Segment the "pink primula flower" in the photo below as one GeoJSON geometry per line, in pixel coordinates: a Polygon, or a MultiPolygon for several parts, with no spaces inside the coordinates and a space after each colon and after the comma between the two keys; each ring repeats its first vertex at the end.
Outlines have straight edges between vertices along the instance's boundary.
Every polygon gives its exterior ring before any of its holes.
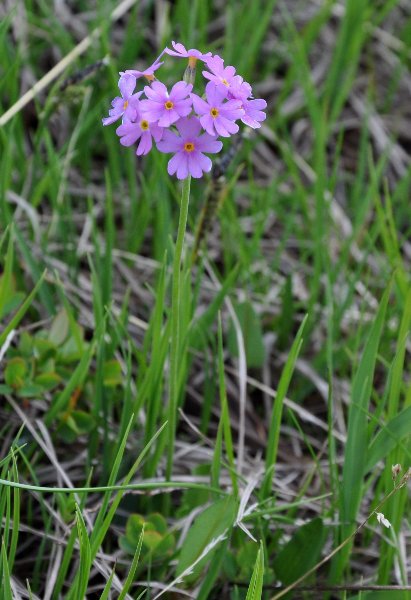
{"type": "Polygon", "coordinates": [[[132,121],[136,116],[138,108],[139,100],[138,100],[142,92],[133,94],[136,84],[136,79],[133,75],[125,74],[120,77],[118,86],[119,86],[121,97],[116,97],[112,102],[112,107],[109,111],[109,116],[102,119],[103,125],[108,125],[113,123],[122,117],[125,119],[132,121]]]}
{"type": "Polygon", "coordinates": [[[205,152],[213,154],[219,152],[222,147],[222,142],[217,140],[213,137],[206,133],[200,135],[201,129],[201,123],[196,117],[181,119],[175,124],[180,136],[170,130],[164,130],[163,139],[157,144],[157,148],[162,152],[167,153],[175,153],[168,163],[168,173],[171,175],[176,174],[178,179],[185,179],[190,175],[194,178],[201,178],[204,172],[210,172],[212,165],[210,158],[203,153],[205,152]]]}
{"type": "Polygon", "coordinates": [[[227,137],[238,132],[239,128],[235,121],[240,118],[245,114],[243,109],[241,100],[227,100],[227,89],[223,86],[217,86],[213,82],[209,82],[206,87],[206,101],[195,94],[191,94],[194,110],[199,115],[201,124],[208,134],[215,136],[220,135],[223,137],[227,137]]]}
{"type": "Polygon", "coordinates": [[[141,101],[141,109],[144,114],[146,119],[150,122],[157,122],[160,127],[168,127],[175,122],[181,117],[187,116],[191,111],[191,100],[189,96],[193,86],[182,81],[175,84],[169,93],[166,86],[158,81],[154,81],[151,85],[143,88],[148,100],[141,101]]]}
{"type": "Polygon", "coordinates": [[[219,55],[215,55],[206,60],[206,65],[210,72],[206,71],[202,72],[203,76],[213,82],[217,85],[222,84],[228,88],[230,88],[232,84],[233,86],[236,69],[232,66],[224,67],[224,61],[219,55]]]}
{"type": "Polygon", "coordinates": [[[241,117],[241,121],[245,124],[255,129],[261,127],[261,122],[266,119],[266,115],[263,111],[267,106],[266,100],[262,99],[253,99],[249,100],[245,100],[241,103],[245,114],[241,117]]]}
{"type": "Polygon", "coordinates": [[[150,123],[145,119],[143,115],[139,113],[136,120],[134,122],[128,121],[124,123],[117,128],[116,133],[120,138],[120,143],[124,146],[131,146],[138,140],[140,140],[136,152],[137,156],[146,155],[152,148],[152,140],[159,142],[162,137],[164,129],[154,123],[150,123]]]}
{"type": "Polygon", "coordinates": [[[208,60],[212,56],[211,52],[204,54],[199,51],[200,50],[195,49],[191,49],[187,50],[183,44],[172,41],[173,50],[166,48],[165,51],[168,55],[178,57],[184,58],[188,58],[192,57],[204,61],[208,60]]]}

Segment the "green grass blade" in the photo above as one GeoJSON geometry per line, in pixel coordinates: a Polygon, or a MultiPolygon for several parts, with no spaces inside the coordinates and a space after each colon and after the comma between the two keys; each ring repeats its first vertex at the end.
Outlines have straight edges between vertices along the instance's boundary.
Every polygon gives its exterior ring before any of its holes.
{"type": "Polygon", "coordinates": [[[2,539],[1,551],[2,559],[3,582],[2,583],[2,600],[13,600],[13,595],[11,585],[10,572],[8,562],[6,549],[4,539],[2,539]]]}
{"type": "Polygon", "coordinates": [[[264,543],[260,542],[260,546],[257,555],[256,561],[254,567],[250,584],[247,591],[246,600],[261,600],[262,596],[263,587],[264,569],[264,553],[263,544],[264,543]]]}
{"type": "Polygon", "coordinates": [[[17,327],[27,311],[29,309],[34,298],[41,287],[46,273],[46,270],[42,275],[31,292],[19,308],[16,313],[3,330],[0,334],[0,347],[4,344],[10,332],[17,327]]]}
{"type": "MultiPolygon", "coordinates": [[[[385,316],[391,289],[391,285],[389,285],[383,296],[376,316],[372,326],[359,364],[353,380],[351,395],[352,401],[349,412],[347,437],[343,469],[341,489],[341,520],[343,524],[341,528],[341,539],[348,537],[355,528],[355,521],[362,496],[363,477],[367,450],[367,416],[372,387],[372,380],[377,358],[379,344],[385,320],[385,316]]],[[[336,569],[339,574],[339,578],[346,563],[351,549],[351,544],[348,544],[336,557],[333,564],[332,577],[336,569]]]]}
{"type": "Polygon", "coordinates": [[[261,499],[263,500],[271,494],[272,484],[277,456],[283,408],[283,403],[286,396],[291,379],[303,340],[304,329],[309,315],[306,315],[301,324],[291,348],[286,362],[283,368],[277,390],[277,392],[272,411],[266,454],[265,465],[266,476],[261,489],[261,499]]]}
{"type": "Polygon", "coordinates": [[[138,541],[135,553],[125,582],[124,583],[123,588],[117,600],[124,600],[130,588],[133,583],[138,564],[144,536],[144,523],[142,529],[142,530],[140,535],[138,541]]]}
{"type": "Polygon", "coordinates": [[[90,542],[81,511],[79,506],[76,504],[76,519],[77,533],[79,542],[80,552],[79,567],[77,585],[77,598],[85,598],[88,586],[91,565],[92,563],[90,542]]]}

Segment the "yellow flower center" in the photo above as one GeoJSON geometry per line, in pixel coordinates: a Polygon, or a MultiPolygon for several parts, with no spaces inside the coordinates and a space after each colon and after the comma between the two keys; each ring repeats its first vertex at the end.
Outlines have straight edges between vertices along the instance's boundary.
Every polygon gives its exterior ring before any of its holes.
{"type": "Polygon", "coordinates": [[[129,102],[127,99],[125,102],[124,100],[123,106],[123,110],[126,110],[129,104],[129,102]]]}
{"type": "Polygon", "coordinates": [[[224,85],[228,87],[229,85],[229,83],[224,77],[221,81],[224,85]]]}
{"type": "Polygon", "coordinates": [[[166,101],[164,106],[167,110],[171,110],[174,106],[173,102],[170,101],[166,101]]]}
{"type": "Polygon", "coordinates": [[[145,77],[145,79],[150,82],[151,80],[152,82],[155,78],[155,76],[153,75],[147,74],[143,76],[145,77]]]}
{"type": "Polygon", "coordinates": [[[144,131],[145,131],[149,129],[149,124],[147,120],[141,120],[140,125],[141,129],[144,131]]]}
{"type": "Polygon", "coordinates": [[[194,151],[195,147],[193,143],[191,142],[186,142],[184,145],[184,149],[185,151],[190,153],[194,151]]]}
{"type": "Polygon", "coordinates": [[[213,107],[214,108],[211,108],[210,112],[211,116],[215,119],[217,116],[218,118],[219,113],[218,109],[213,107]]]}
{"type": "Polygon", "coordinates": [[[198,60],[197,58],[193,56],[189,56],[188,59],[188,66],[193,69],[196,67],[197,60],[198,60]]]}

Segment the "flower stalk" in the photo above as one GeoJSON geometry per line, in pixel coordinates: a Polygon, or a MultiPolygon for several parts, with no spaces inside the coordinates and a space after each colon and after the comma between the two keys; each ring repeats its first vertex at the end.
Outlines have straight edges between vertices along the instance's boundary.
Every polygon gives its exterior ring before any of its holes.
{"type": "Polygon", "coordinates": [[[181,294],[183,278],[183,250],[188,213],[190,192],[191,177],[189,176],[182,182],[182,191],[180,205],[179,221],[173,261],[172,282],[171,317],[170,365],[169,386],[168,423],[168,445],[166,475],[167,480],[171,480],[173,465],[177,412],[179,397],[179,374],[181,342],[181,321],[180,314],[181,294]]]}

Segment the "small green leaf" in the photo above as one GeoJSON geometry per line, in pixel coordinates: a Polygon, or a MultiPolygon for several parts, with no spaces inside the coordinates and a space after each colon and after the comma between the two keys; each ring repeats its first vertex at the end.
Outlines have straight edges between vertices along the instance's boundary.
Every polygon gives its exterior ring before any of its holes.
{"type": "Polygon", "coordinates": [[[322,519],[316,518],[299,528],[288,543],[281,550],[274,560],[273,565],[276,575],[281,582],[286,585],[290,584],[305,573],[316,564],[319,559],[323,547],[326,540],[327,529],[323,525],[322,519]]]}
{"type": "Polygon", "coordinates": [[[145,522],[144,518],[140,515],[136,514],[132,514],[128,519],[126,525],[126,538],[132,543],[136,545],[140,536],[145,522]]]}
{"type": "Polygon", "coordinates": [[[49,341],[53,343],[54,346],[61,346],[67,338],[69,331],[69,320],[65,309],[61,309],[55,317],[52,322],[50,331],[48,337],[49,341]]]}
{"type": "Polygon", "coordinates": [[[18,391],[18,393],[19,397],[26,398],[33,398],[40,397],[43,395],[44,391],[43,387],[39,385],[37,385],[31,382],[26,382],[18,391]]]}
{"type": "Polygon", "coordinates": [[[90,433],[94,429],[95,425],[95,421],[94,417],[90,414],[84,411],[80,410],[74,410],[71,412],[71,416],[75,423],[77,430],[80,434],[90,433]]]}
{"type": "Polygon", "coordinates": [[[57,373],[53,372],[46,372],[39,375],[34,379],[34,383],[49,391],[57,386],[61,383],[62,379],[57,373]]]}
{"type": "Polygon", "coordinates": [[[121,385],[124,379],[122,372],[120,363],[116,359],[104,362],[103,373],[103,382],[104,386],[109,387],[114,387],[118,385],[121,385]]]}
{"type": "Polygon", "coordinates": [[[28,370],[26,361],[20,357],[16,357],[9,360],[6,366],[4,375],[6,384],[13,388],[13,389],[18,390],[24,385],[24,379],[26,375],[28,370]]]}

